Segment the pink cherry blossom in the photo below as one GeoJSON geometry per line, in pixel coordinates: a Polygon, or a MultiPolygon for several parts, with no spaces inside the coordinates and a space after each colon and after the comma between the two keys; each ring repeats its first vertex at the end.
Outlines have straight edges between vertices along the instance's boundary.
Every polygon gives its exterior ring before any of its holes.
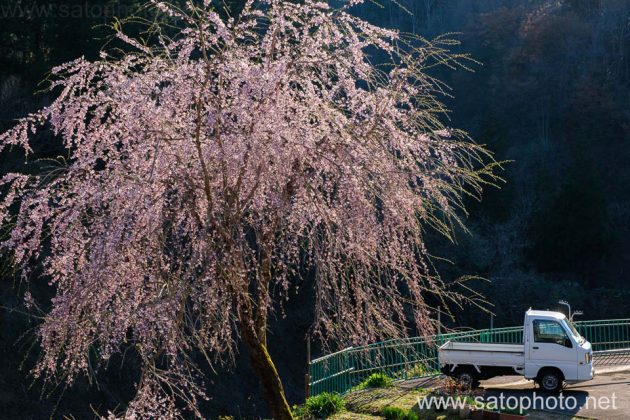
{"type": "MultiPolygon", "coordinates": [[[[256,368],[257,355],[265,354],[268,313],[280,308],[290,289],[305,282],[300,277],[313,273],[316,299],[313,332],[325,342],[348,345],[407,335],[408,326],[427,334],[434,326],[425,297],[432,293],[459,303],[460,294],[447,288],[433,270],[424,242],[425,228],[430,226],[448,235],[459,219],[465,195],[479,196],[483,183],[494,180],[493,163],[486,149],[469,141],[464,133],[441,124],[440,85],[424,72],[438,62],[457,67],[455,57],[429,42],[375,26],[317,0],[296,3],[268,0],[257,6],[249,1],[238,19],[225,23],[207,5],[178,10],[161,1],[153,4],[186,25],[177,37],[161,36],[152,47],[118,33],[133,51],[117,59],[105,52],[96,63],[80,59],[53,69],[60,95],[50,106],[21,120],[15,128],[0,136],[0,149],[18,146],[30,153],[31,134],[48,126],[63,142],[69,159],[56,172],[38,175],[10,174],[1,180],[0,220],[15,225],[1,247],[10,253],[26,279],[38,260],[56,291],[51,308],[37,332],[44,354],[33,372],[40,376],[72,379],[91,372],[90,349],[96,352],[102,365],[116,352],[134,348],[143,364],[143,374],[125,417],[177,417],[185,410],[201,417],[196,404],[206,394],[189,353],[200,351],[211,365],[229,359],[239,338],[244,341],[267,393],[274,385],[265,378],[276,371],[272,363],[256,368]]],[[[273,408],[285,399],[270,391],[273,416],[286,419],[286,408],[273,408]]]]}

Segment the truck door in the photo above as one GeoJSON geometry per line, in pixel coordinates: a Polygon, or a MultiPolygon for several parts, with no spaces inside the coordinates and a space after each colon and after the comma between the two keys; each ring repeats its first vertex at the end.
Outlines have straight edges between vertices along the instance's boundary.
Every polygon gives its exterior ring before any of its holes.
{"type": "Polygon", "coordinates": [[[526,377],[530,378],[535,377],[539,369],[543,367],[550,366],[559,368],[563,373],[566,380],[573,380],[577,379],[577,354],[576,345],[571,339],[561,324],[557,320],[534,319],[531,324],[531,334],[528,334],[528,357],[526,361],[526,377]]]}

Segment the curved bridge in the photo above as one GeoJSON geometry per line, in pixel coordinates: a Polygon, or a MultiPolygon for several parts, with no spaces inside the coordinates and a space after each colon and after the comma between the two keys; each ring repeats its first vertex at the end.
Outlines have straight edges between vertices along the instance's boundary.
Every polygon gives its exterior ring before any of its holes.
{"type": "MultiPolygon", "coordinates": [[[[456,332],[425,337],[417,337],[404,340],[390,340],[359,347],[352,347],[310,361],[307,382],[309,395],[316,395],[325,392],[345,393],[372,373],[383,372],[398,380],[405,380],[433,376],[439,373],[439,363],[437,355],[437,348],[447,341],[469,341],[503,343],[523,343],[523,326],[491,329],[456,332]]],[[[630,319],[615,319],[611,320],[580,321],[574,323],[579,333],[593,344],[594,366],[617,365],[630,365],[630,319]]]]}

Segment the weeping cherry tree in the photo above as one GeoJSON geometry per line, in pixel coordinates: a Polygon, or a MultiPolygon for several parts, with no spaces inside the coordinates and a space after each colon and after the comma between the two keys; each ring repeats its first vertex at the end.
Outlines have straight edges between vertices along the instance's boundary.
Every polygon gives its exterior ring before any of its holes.
{"type": "MultiPolygon", "coordinates": [[[[202,354],[210,365],[231,360],[239,341],[244,345],[274,419],[292,419],[279,375],[267,349],[268,320],[308,272],[313,277],[315,318],[312,333],[328,344],[355,345],[408,334],[409,329],[429,334],[433,327],[427,295],[460,303],[464,294],[448,287],[434,272],[424,241],[426,226],[448,235],[460,221],[465,196],[479,197],[483,184],[493,180],[494,163],[488,152],[460,131],[442,124],[445,107],[438,101],[444,87],[427,72],[438,64],[457,68],[466,57],[448,52],[455,42],[445,37],[429,41],[372,25],[352,15],[349,9],[363,1],[354,0],[337,9],[317,0],[295,2],[264,0],[247,3],[238,18],[221,19],[208,2],[189,2],[185,9],[154,0],[151,6],[177,23],[177,35],[154,26],[150,43],[118,32],[116,36],[128,45],[127,52],[103,52],[99,61],[80,59],[53,69],[52,89],[59,93],[51,105],[20,120],[14,128],[0,136],[0,149],[21,148],[29,158],[35,132],[50,129],[65,147],[64,163],[50,174],[11,173],[1,179],[0,221],[10,232],[0,244],[27,283],[42,278],[54,287],[55,294],[36,334],[43,353],[32,373],[48,381],[59,377],[71,384],[78,375],[89,375],[115,354],[132,349],[142,363],[135,395],[122,417],[176,417],[192,414],[202,418],[198,404],[206,395],[196,355],[202,354]]],[[[35,304],[27,292],[26,305],[35,304]]]]}

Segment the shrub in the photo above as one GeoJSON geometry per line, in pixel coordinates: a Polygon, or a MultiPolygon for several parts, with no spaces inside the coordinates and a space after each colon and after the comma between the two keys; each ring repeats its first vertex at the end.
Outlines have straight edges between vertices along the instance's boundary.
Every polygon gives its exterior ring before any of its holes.
{"type": "Polygon", "coordinates": [[[301,415],[309,415],[316,418],[326,418],[345,409],[345,404],[343,399],[337,394],[325,392],[307,399],[304,405],[304,413],[301,415]]]}
{"type": "Polygon", "coordinates": [[[356,389],[375,388],[380,388],[389,387],[393,384],[393,379],[385,374],[378,372],[380,373],[375,373],[371,375],[357,386],[356,389]]]}
{"type": "Polygon", "coordinates": [[[465,388],[459,382],[454,379],[450,377],[443,377],[439,382],[438,387],[434,390],[433,395],[445,395],[447,396],[452,395],[457,395],[459,396],[468,394],[470,390],[465,388]]]}
{"type": "Polygon", "coordinates": [[[413,412],[397,407],[386,407],[381,410],[381,415],[387,420],[419,420],[419,417],[413,412]]]}
{"type": "Polygon", "coordinates": [[[305,406],[301,405],[300,406],[296,405],[292,405],[292,413],[295,419],[303,419],[308,417],[308,414],[305,406]]]}

